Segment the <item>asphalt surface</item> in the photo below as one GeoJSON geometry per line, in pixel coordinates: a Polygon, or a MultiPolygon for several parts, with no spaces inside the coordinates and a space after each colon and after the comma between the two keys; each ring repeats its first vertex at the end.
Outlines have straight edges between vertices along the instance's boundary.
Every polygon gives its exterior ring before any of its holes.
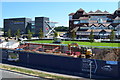
{"type": "MultiPolygon", "coordinates": [[[[20,67],[20,68],[33,70],[43,72],[47,72],[51,74],[55,74],[56,76],[56,74],[60,76],[68,77],[68,76],[73,78],[77,78],[87,80],[89,80],[90,77],[89,74],[80,73],[72,72],[64,72],[50,69],[46,68],[48,69],[44,68],[38,67],[28,65],[20,64],[19,62],[19,64],[7,61],[4,62],[3,60],[4,63],[3,64],[14,66],[20,67]]],[[[99,76],[97,75],[92,75],[92,79],[109,79],[110,77],[99,76]]]]}
{"type": "Polygon", "coordinates": [[[27,75],[18,73],[5,70],[2,70],[0,69],[1,74],[2,78],[38,78],[36,77],[27,75]]]}
{"type": "MultiPolygon", "coordinates": [[[[19,63],[19,64],[15,62],[12,62],[4,60],[3,59],[2,64],[7,65],[13,66],[25,69],[37,71],[41,72],[45,72],[56,75],[56,74],[60,76],[68,77],[68,75],[70,79],[70,77],[75,78],[79,78],[81,80],[90,80],[90,75],[85,73],[79,73],[73,72],[69,72],[63,71],[65,72],[58,70],[60,71],[56,70],[45,68],[34,66],[33,66],[22,64],[19,63]]],[[[92,76],[92,80],[120,80],[120,79],[116,78],[107,77],[95,75],[94,73],[94,75],[92,74],[91,78],[92,76]]],[[[47,78],[42,78],[45,79],[47,78]]]]}
{"type": "Polygon", "coordinates": [[[8,66],[15,67],[28,70],[35,71],[42,73],[54,75],[58,76],[62,76],[68,78],[72,78],[83,79],[87,79],[85,78],[84,78],[76,76],[68,75],[56,73],[43,71],[41,70],[32,69],[24,67],[16,66],[15,65],[3,64],[4,65],[8,66]]]}

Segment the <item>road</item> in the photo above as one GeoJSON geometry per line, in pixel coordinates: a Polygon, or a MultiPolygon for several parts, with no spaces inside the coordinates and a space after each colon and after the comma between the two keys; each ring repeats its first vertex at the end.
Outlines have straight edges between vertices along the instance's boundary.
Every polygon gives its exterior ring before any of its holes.
{"type": "Polygon", "coordinates": [[[0,74],[2,77],[3,78],[37,78],[37,77],[26,75],[18,73],[5,70],[1,70],[0,68],[0,74]]]}

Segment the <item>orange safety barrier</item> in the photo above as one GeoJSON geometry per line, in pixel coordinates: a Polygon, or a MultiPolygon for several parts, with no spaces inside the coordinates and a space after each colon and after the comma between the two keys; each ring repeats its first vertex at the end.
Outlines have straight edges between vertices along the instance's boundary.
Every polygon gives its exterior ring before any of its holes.
{"type": "Polygon", "coordinates": [[[60,48],[58,47],[54,48],[55,49],[48,51],[52,53],[53,52],[58,49],[60,48]]]}
{"type": "Polygon", "coordinates": [[[36,51],[38,49],[43,47],[41,46],[40,46],[36,48],[31,51],[36,51]]]}

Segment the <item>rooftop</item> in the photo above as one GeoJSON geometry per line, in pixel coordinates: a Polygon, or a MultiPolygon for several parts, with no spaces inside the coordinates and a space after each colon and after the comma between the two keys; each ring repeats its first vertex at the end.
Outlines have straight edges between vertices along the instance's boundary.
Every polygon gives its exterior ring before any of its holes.
{"type": "MultiPolygon", "coordinates": [[[[95,11],[91,11],[87,13],[81,8],[78,10],[76,11],[79,12],[83,12],[83,15],[96,14],[111,14],[109,12],[105,10],[106,11],[103,11],[99,10],[99,9],[95,11]]],[[[76,14],[74,13],[70,13],[69,16],[72,15],[76,14]]],[[[119,11],[120,9],[120,8],[118,9],[119,11]]]]}
{"type": "Polygon", "coordinates": [[[78,10],[76,11],[85,11],[81,8],[78,10]]]}
{"type": "Polygon", "coordinates": [[[95,12],[91,11],[87,14],[111,14],[109,12],[105,10],[106,11],[96,10],[95,12]]]}
{"type": "Polygon", "coordinates": [[[69,16],[72,15],[76,14],[74,13],[70,13],[69,16]]]}

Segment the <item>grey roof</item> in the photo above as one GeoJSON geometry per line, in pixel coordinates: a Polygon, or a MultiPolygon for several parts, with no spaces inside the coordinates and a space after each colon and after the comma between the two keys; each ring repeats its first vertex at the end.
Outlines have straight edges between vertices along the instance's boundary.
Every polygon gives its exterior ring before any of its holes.
{"type": "Polygon", "coordinates": [[[104,13],[109,13],[109,12],[105,10],[104,13]]]}
{"type": "Polygon", "coordinates": [[[88,13],[84,12],[83,15],[88,15],[88,13]]]}
{"type": "Polygon", "coordinates": [[[90,13],[95,13],[93,11],[89,11],[91,12],[87,12],[90,13]]]}
{"type": "Polygon", "coordinates": [[[95,11],[95,13],[104,13],[100,10],[96,10],[98,11],[95,11]]]}
{"type": "Polygon", "coordinates": [[[81,7],[78,11],[84,11],[81,7]]]}
{"type": "Polygon", "coordinates": [[[87,14],[111,14],[109,12],[105,10],[103,13],[101,10],[98,10],[94,12],[92,11],[91,11],[87,14]]]}

